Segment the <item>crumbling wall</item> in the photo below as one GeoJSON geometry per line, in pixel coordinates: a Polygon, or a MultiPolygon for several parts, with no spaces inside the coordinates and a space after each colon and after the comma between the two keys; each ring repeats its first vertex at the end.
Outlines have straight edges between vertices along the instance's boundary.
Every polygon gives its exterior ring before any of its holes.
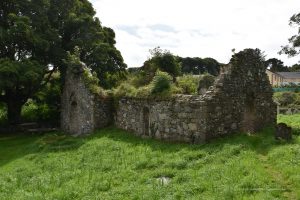
{"type": "Polygon", "coordinates": [[[255,132],[266,126],[274,126],[276,122],[276,105],[272,99],[273,92],[265,71],[266,69],[259,50],[248,49],[235,55],[231,60],[230,64],[219,76],[212,87],[202,95],[196,96],[180,95],[171,100],[140,99],[124,98],[119,101],[118,108],[116,114],[116,125],[123,129],[131,131],[138,135],[173,141],[182,141],[196,143],[209,141],[210,139],[238,132],[255,132]],[[146,116],[144,112],[150,112],[146,116]]]}
{"type": "Polygon", "coordinates": [[[224,69],[213,85],[202,95],[178,95],[172,98],[163,100],[154,99],[122,98],[117,102],[116,108],[113,108],[112,101],[90,93],[84,82],[82,75],[82,70],[67,71],[66,80],[62,97],[62,114],[61,121],[62,129],[67,132],[72,134],[79,135],[90,133],[96,128],[101,128],[113,122],[113,114],[115,114],[115,125],[120,128],[131,131],[137,135],[144,137],[151,137],[164,140],[173,141],[180,141],[194,143],[200,143],[208,141],[213,138],[238,132],[255,132],[266,126],[275,125],[276,121],[276,105],[272,99],[273,92],[266,73],[266,69],[259,50],[247,49],[234,55],[226,69],[224,69]]]}
{"type": "Polygon", "coordinates": [[[77,66],[76,70],[68,68],[65,78],[65,82],[62,95],[61,101],[62,105],[61,114],[61,129],[65,132],[74,135],[83,135],[88,134],[92,132],[97,128],[102,128],[109,125],[109,124],[113,123],[113,117],[112,100],[108,98],[103,98],[96,94],[91,93],[85,83],[83,75],[83,71],[85,67],[83,63],[82,66],[77,66]]]}
{"type": "Polygon", "coordinates": [[[276,104],[274,103],[272,98],[273,92],[266,73],[266,69],[259,50],[247,49],[233,56],[227,69],[219,76],[214,85],[204,96],[207,107],[206,132],[207,139],[213,138],[236,132],[255,132],[267,126],[274,126],[276,123],[276,104]]]}

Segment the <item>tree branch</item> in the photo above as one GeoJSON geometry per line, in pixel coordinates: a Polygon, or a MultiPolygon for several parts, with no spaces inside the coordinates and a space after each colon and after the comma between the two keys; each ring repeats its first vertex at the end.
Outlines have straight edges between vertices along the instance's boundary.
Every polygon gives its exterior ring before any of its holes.
{"type": "Polygon", "coordinates": [[[43,87],[44,86],[50,81],[51,77],[55,71],[56,69],[54,66],[53,69],[48,72],[49,73],[47,77],[46,77],[44,82],[39,86],[43,87]]]}

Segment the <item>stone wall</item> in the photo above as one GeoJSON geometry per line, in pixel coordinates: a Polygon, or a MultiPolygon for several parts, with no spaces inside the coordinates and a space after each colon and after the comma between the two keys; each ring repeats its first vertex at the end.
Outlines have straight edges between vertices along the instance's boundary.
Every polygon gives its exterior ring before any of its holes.
{"type": "Polygon", "coordinates": [[[255,132],[267,126],[274,126],[276,122],[276,105],[272,99],[273,92],[266,73],[266,69],[259,50],[247,49],[232,57],[229,65],[223,69],[221,73],[214,83],[204,94],[194,95],[178,95],[169,99],[163,100],[153,99],[121,98],[117,103],[116,108],[113,108],[111,99],[104,99],[90,93],[84,82],[82,75],[82,70],[68,70],[62,98],[62,112],[61,123],[63,131],[76,135],[83,135],[91,132],[96,128],[101,128],[106,126],[113,122],[113,114],[115,117],[115,125],[120,128],[130,131],[142,137],[149,137],[171,141],[177,141],[193,143],[201,143],[209,141],[210,139],[238,132],[255,132]]]}
{"type": "Polygon", "coordinates": [[[117,127],[130,131],[140,136],[147,137],[153,137],[153,138],[171,141],[177,141],[192,142],[190,143],[205,141],[205,137],[203,128],[204,120],[205,119],[202,102],[198,96],[180,95],[175,98],[168,100],[142,99],[128,98],[124,98],[119,101],[118,108],[116,113],[115,122],[117,127]]]}
{"type": "Polygon", "coordinates": [[[238,54],[232,58],[229,66],[219,76],[212,87],[203,95],[194,96],[180,95],[171,100],[140,99],[124,98],[119,101],[118,107],[115,120],[116,125],[120,128],[131,131],[138,135],[160,139],[175,141],[195,142],[198,143],[209,141],[210,139],[238,132],[255,132],[267,126],[273,126],[276,122],[276,105],[272,99],[273,92],[266,73],[264,64],[259,51],[250,49],[238,54]]]}
{"type": "Polygon", "coordinates": [[[92,132],[97,128],[101,128],[113,123],[112,102],[111,100],[106,98],[102,98],[97,95],[91,93],[87,87],[84,80],[83,76],[84,64],[81,66],[77,66],[76,70],[69,68],[66,73],[65,82],[63,90],[61,102],[62,102],[61,119],[61,129],[65,132],[74,135],[83,135],[88,134],[92,132]]]}

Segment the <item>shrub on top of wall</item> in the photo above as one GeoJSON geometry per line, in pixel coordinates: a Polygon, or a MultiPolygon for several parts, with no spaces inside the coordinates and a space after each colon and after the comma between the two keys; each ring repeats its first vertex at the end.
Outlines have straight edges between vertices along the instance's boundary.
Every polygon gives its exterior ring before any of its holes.
{"type": "Polygon", "coordinates": [[[83,77],[85,84],[88,88],[91,93],[100,95],[101,96],[106,96],[106,93],[104,89],[99,86],[99,78],[98,80],[96,72],[91,73],[89,69],[85,68],[84,67],[83,77]]]}
{"type": "Polygon", "coordinates": [[[153,78],[153,80],[147,85],[136,88],[131,82],[131,81],[124,82],[116,88],[113,91],[113,95],[117,98],[123,97],[124,96],[128,97],[147,98],[168,98],[172,96],[174,94],[182,94],[182,88],[180,88],[174,85],[172,81],[172,77],[167,73],[166,72],[162,72],[158,70],[153,78]]]}
{"type": "MultiPolygon", "coordinates": [[[[176,94],[183,94],[196,95],[198,87],[199,81],[203,87],[208,87],[214,84],[215,77],[209,74],[205,74],[201,76],[189,75],[185,75],[178,77],[176,83],[173,82],[173,78],[167,72],[163,72],[159,70],[157,70],[152,80],[149,84],[143,85],[138,85],[134,76],[130,77],[124,82],[120,84],[117,88],[113,89],[113,94],[116,98],[125,97],[148,98],[162,99],[169,98],[176,94]]],[[[139,80],[142,77],[138,77],[139,80]]]]}
{"type": "Polygon", "coordinates": [[[121,83],[118,87],[113,90],[113,95],[118,98],[125,96],[130,97],[135,97],[137,92],[137,89],[133,86],[130,84],[126,82],[122,82],[124,83],[121,83]]]}
{"type": "Polygon", "coordinates": [[[170,91],[172,84],[172,77],[166,72],[164,72],[157,70],[155,76],[153,78],[152,82],[150,83],[152,86],[151,92],[152,94],[156,94],[161,93],[166,91],[170,91]]]}
{"type": "Polygon", "coordinates": [[[191,75],[184,75],[182,76],[177,78],[177,87],[181,89],[183,94],[197,94],[197,90],[199,81],[199,76],[191,75]]]}
{"type": "Polygon", "coordinates": [[[145,98],[147,98],[151,96],[151,92],[152,88],[151,85],[145,85],[147,86],[140,87],[138,88],[136,93],[136,97],[145,98]]]}
{"type": "Polygon", "coordinates": [[[201,95],[201,91],[206,91],[209,87],[213,85],[215,81],[215,77],[212,75],[207,73],[203,75],[200,78],[198,88],[198,93],[200,93],[201,95]]]}

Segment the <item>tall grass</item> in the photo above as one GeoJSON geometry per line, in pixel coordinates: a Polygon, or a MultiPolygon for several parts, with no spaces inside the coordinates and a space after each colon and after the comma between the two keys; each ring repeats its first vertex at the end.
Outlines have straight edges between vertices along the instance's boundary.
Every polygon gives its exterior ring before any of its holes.
{"type": "MultiPolygon", "coordinates": [[[[229,137],[221,138],[204,145],[193,145],[161,142],[150,139],[141,139],[129,133],[113,128],[108,128],[97,132],[88,138],[74,138],[58,133],[52,133],[42,136],[34,136],[25,135],[13,136],[9,135],[0,137],[0,199],[152,199],[298,199],[300,195],[300,180],[299,176],[300,166],[300,141],[298,136],[294,135],[293,141],[289,143],[275,140],[273,136],[274,130],[270,128],[254,135],[239,134],[229,137]]],[[[287,121],[291,118],[279,117],[281,121],[287,121]]]]}

